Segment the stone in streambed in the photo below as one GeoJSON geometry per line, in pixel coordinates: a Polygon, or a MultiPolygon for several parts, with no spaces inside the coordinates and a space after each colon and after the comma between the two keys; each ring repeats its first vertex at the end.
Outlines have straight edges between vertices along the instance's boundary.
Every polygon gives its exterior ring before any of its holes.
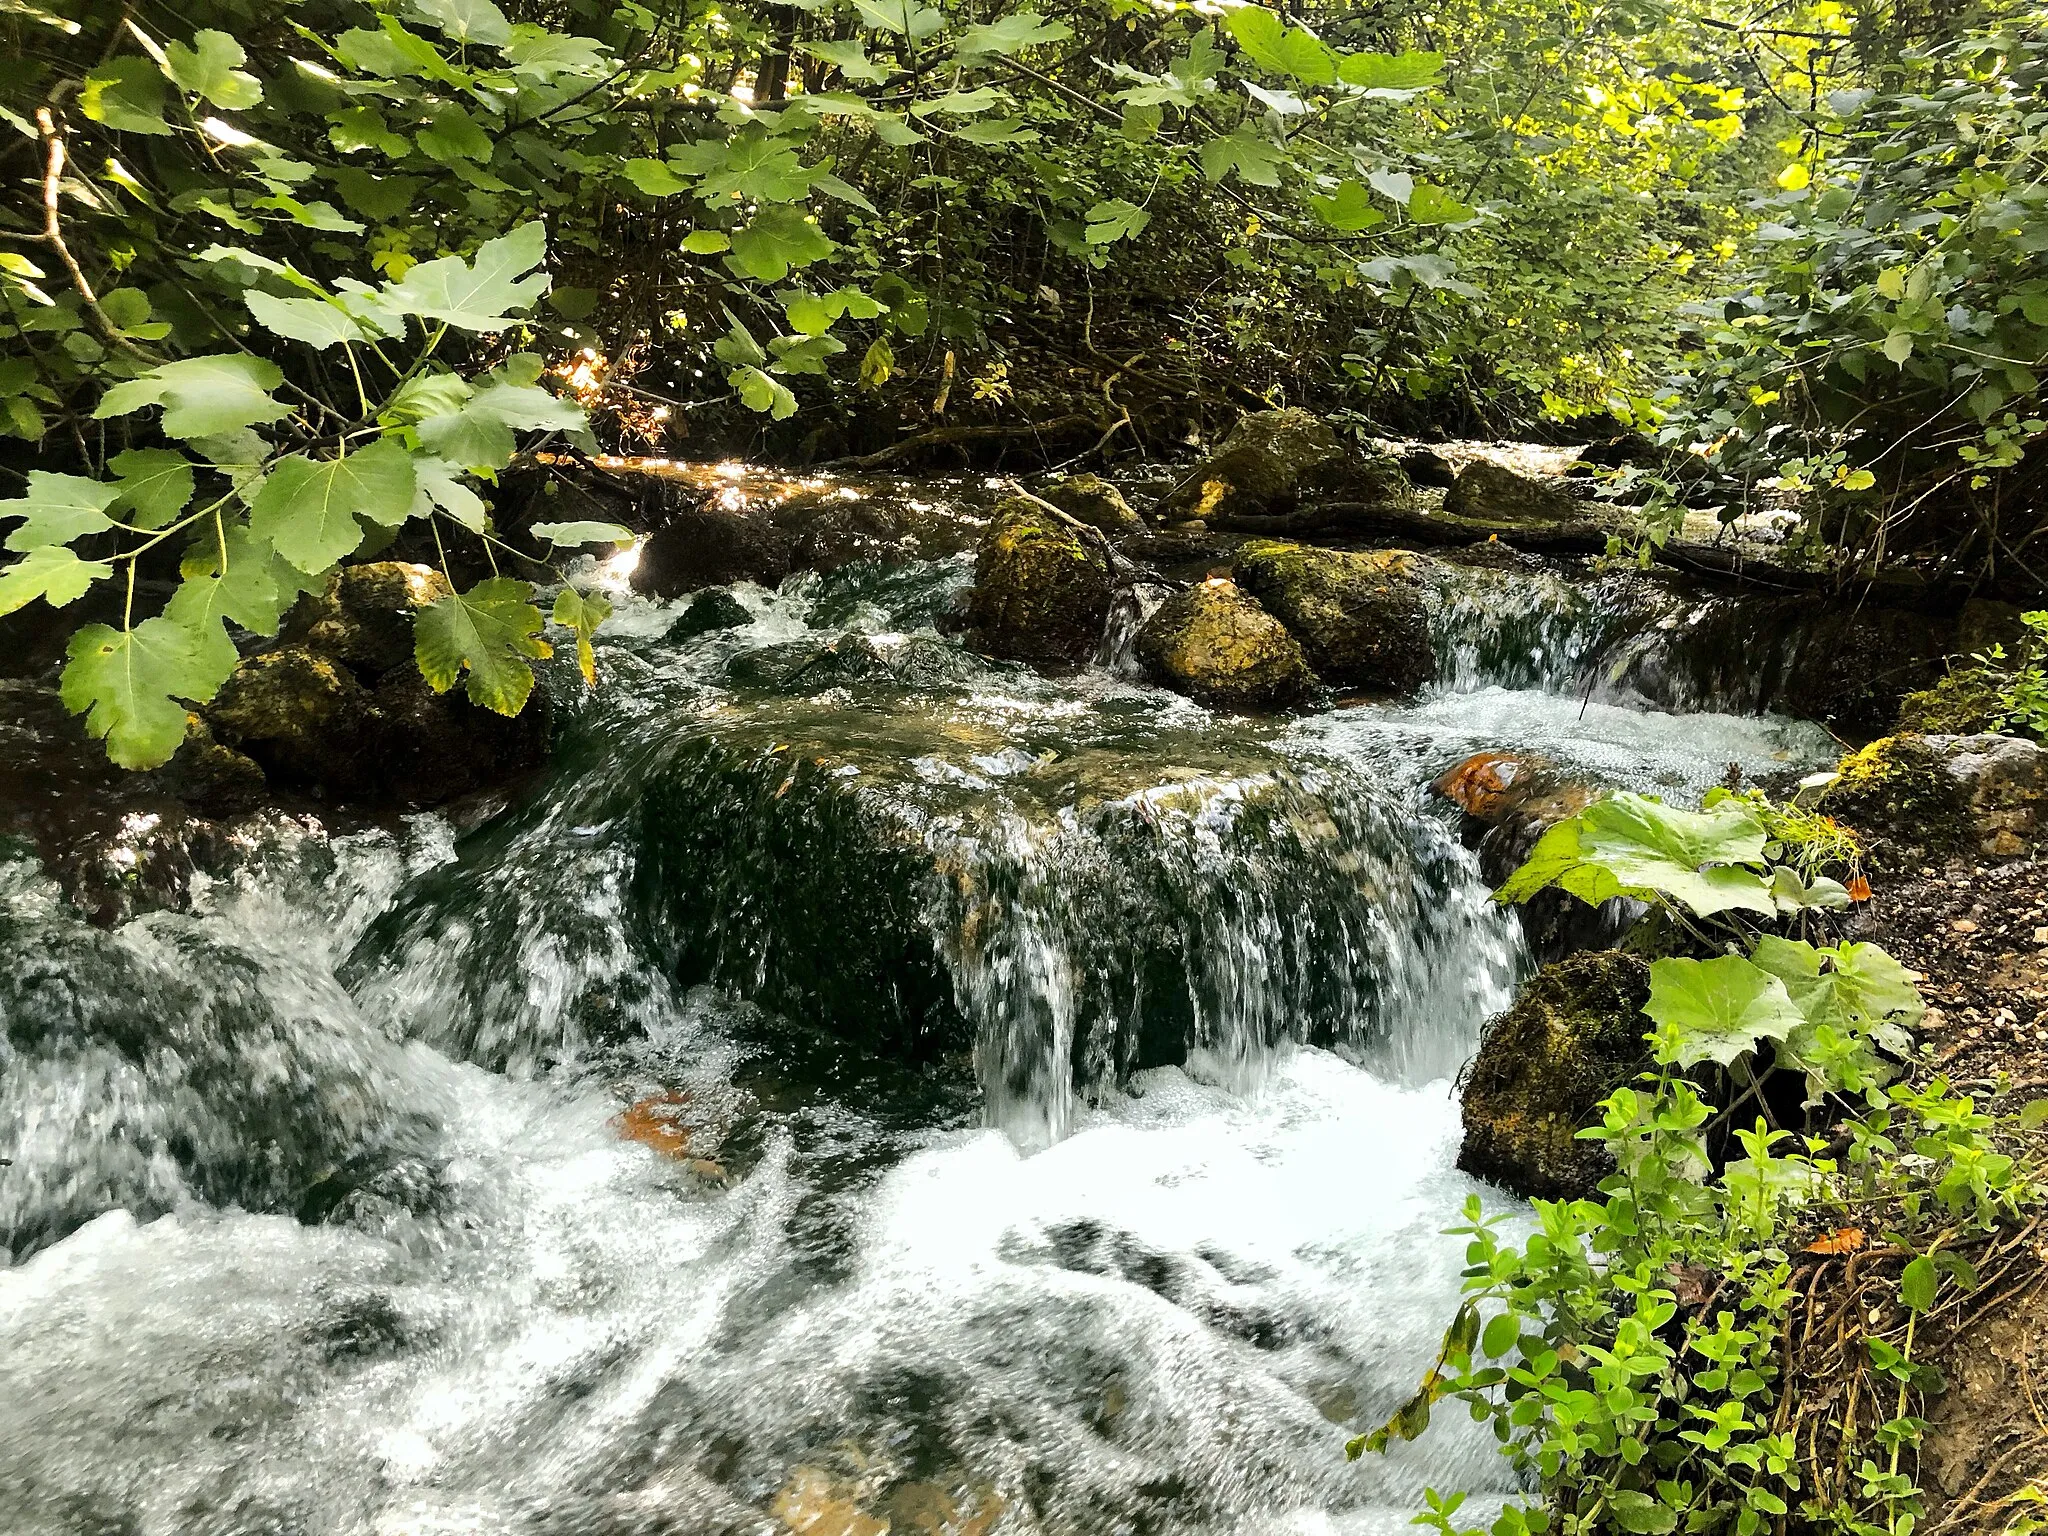
{"type": "Polygon", "coordinates": [[[2048,748],[2018,737],[1991,734],[1922,736],[1903,733],[1876,741],[1841,760],[1837,778],[1822,794],[1820,808],[1872,838],[1880,862],[1903,862],[1907,852],[1949,853],[1966,852],[1988,857],[2009,857],[2028,853],[2048,837],[2048,748]]]}
{"type": "Polygon", "coordinates": [[[1406,692],[1428,683],[1436,674],[1423,579],[1424,562],[1405,551],[1339,552],[1274,540],[1258,540],[1240,547],[1233,562],[1236,582],[1295,635],[1311,668],[1324,680],[1336,685],[1406,692]]]}
{"type": "Polygon", "coordinates": [[[1150,618],[1137,636],[1137,657],[1157,681],[1212,708],[1259,711],[1288,707],[1305,699],[1318,683],[1298,643],[1288,629],[1231,581],[1212,577],[1167,600],[1150,618]]]}
{"type": "Polygon", "coordinates": [[[773,589],[793,570],[792,538],[763,515],[705,506],[686,506],[676,509],[642,547],[630,581],[636,590],[658,597],[671,598],[704,588],[749,581],[773,589]]]}
{"type": "Polygon", "coordinates": [[[753,622],[753,613],[727,590],[715,589],[697,595],[666,632],[665,639],[671,642],[683,641],[707,633],[747,626],[753,622]]]}
{"type": "Polygon", "coordinates": [[[447,579],[432,567],[404,561],[379,561],[335,570],[322,591],[304,596],[286,620],[281,633],[286,645],[303,647],[345,665],[371,682],[392,670],[414,664],[413,615],[453,591],[447,579]]]}
{"type": "Polygon", "coordinates": [[[1306,497],[1320,496],[1359,501],[1406,501],[1413,493],[1397,462],[1387,455],[1364,455],[1346,446],[1328,424],[1304,409],[1290,408],[1245,415],[1213,454],[1163,498],[1155,514],[1166,523],[1285,515],[1306,497]]]}
{"type": "Polygon", "coordinates": [[[1556,523],[1585,518],[1589,511],[1563,480],[1525,476],[1486,459],[1478,459],[1459,472],[1445,497],[1445,510],[1458,516],[1502,523],[1556,523]]]}
{"type": "Polygon", "coordinates": [[[1512,1007],[1491,1022],[1466,1079],[1462,1110],[1464,1134],[1458,1168],[1528,1198],[1588,1198],[1615,1167],[1603,1144],[1578,1139],[1577,1131],[1595,1121],[1598,1104],[1650,1064],[1645,1036],[1650,1024],[1641,1011],[1649,995],[1649,967],[1641,958],[1613,950],[1579,955],[1545,967],[1521,989],[1512,1007]]]}
{"type": "Polygon", "coordinates": [[[1084,524],[1109,532],[1133,530],[1142,527],[1142,520],[1115,486],[1097,475],[1081,474],[1062,478],[1043,489],[1042,498],[1084,524]]]}
{"type": "Polygon", "coordinates": [[[1110,607],[1112,576],[1104,549],[1069,521],[1020,496],[1001,503],[979,551],[968,616],[975,648],[990,656],[1036,662],[1080,662],[1099,643],[1110,607]]]}

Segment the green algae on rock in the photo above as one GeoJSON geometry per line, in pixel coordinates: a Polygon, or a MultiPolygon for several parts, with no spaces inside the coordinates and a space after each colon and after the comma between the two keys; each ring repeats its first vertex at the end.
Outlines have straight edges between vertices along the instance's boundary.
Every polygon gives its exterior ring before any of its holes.
{"type": "Polygon", "coordinates": [[[1157,681],[1214,708],[1237,710],[1270,710],[1301,702],[1317,684],[1299,643],[1283,624],[1229,580],[1212,577],[1171,598],[1159,608],[1138,634],[1137,656],[1157,681]]]}
{"type": "Polygon", "coordinates": [[[1234,569],[1237,582],[1295,636],[1314,672],[1331,684],[1407,692],[1431,680],[1436,669],[1423,583],[1424,561],[1405,551],[1339,552],[1276,540],[1257,540],[1238,549],[1234,569]]]}
{"type": "Polygon", "coordinates": [[[1132,530],[1142,527],[1142,519],[1113,484],[1094,474],[1080,474],[1065,477],[1045,487],[1041,493],[1043,499],[1084,524],[1109,532],[1132,530]]]}
{"type": "Polygon", "coordinates": [[[979,551],[969,613],[975,647],[988,655],[1025,661],[1076,662],[1086,659],[1099,641],[1108,615],[1112,583],[1107,554],[1070,521],[1024,497],[1003,501],[979,551]]]}
{"type": "Polygon", "coordinates": [[[1214,453],[1169,492],[1157,510],[1165,523],[1285,515],[1306,495],[1323,494],[1357,500],[1406,502],[1413,491],[1395,459],[1384,455],[1365,456],[1347,447],[1324,421],[1304,409],[1292,408],[1244,415],[1214,453]]]}
{"type": "Polygon", "coordinates": [[[1617,950],[1580,954],[1542,968],[1519,992],[1513,1005],[1491,1022],[1467,1076],[1462,1109],[1464,1136],[1457,1167],[1526,1197],[1557,1199],[1589,1197],[1615,1166],[1604,1145],[1577,1138],[1580,1127],[1598,1122],[1598,1104],[1650,1064],[1643,1007],[1649,996],[1649,964],[1617,950]]]}
{"type": "Polygon", "coordinates": [[[1983,667],[1954,669],[1932,687],[1907,694],[1902,701],[1896,726],[1897,732],[1924,735],[1947,734],[1967,735],[1994,730],[2003,718],[2004,699],[1997,678],[1983,667]]]}

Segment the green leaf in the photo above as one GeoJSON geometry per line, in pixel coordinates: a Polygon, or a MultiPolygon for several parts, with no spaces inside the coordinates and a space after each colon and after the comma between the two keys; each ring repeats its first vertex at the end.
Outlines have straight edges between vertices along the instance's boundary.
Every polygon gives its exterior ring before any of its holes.
{"type": "Polygon", "coordinates": [[[621,172],[638,191],[651,197],[667,197],[686,191],[687,185],[664,161],[642,157],[627,160],[620,167],[621,172]]]}
{"type": "Polygon", "coordinates": [[[86,117],[118,131],[160,136],[170,135],[173,130],[163,116],[165,84],[162,74],[150,60],[132,55],[110,59],[85,75],[79,94],[80,109],[86,117]]]}
{"type": "Polygon", "coordinates": [[[509,311],[526,309],[550,286],[547,273],[531,271],[546,258],[546,234],[541,222],[531,221],[481,246],[471,262],[454,256],[420,263],[407,270],[400,282],[383,286],[381,298],[391,308],[474,332],[501,332],[516,323],[509,311]]]}
{"type": "Polygon", "coordinates": [[[587,427],[587,417],[582,407],[536,386],[513,384],[500,379],[473,393],[458,409],[427,417],[418,423],[419,442],[431,452],[464,469],[474,471],[494,471],[508,464],[516,448],[516,432],[524,430],[577,432],[587,427]]]}
{"type": "Polygon", "coordinates": [[[1708,1059],[1726,1067],[1764,1040],[1781,1040],[1801,1025],[1804,1017],[1778,978],[1742,956],[1722,956],[1710,960],[1664,959],[1651,963],[1650,998],[1643,1011],[1659,1026],[1653,1038],[1659,1059],[1684,1067],[1708,1059]]]}
{"type": "Polygon", "coordinates": [[[1882,345],[1883,356],[1901,366],[1911,357],[1914,349],[1914,336],[1904,329],[1894,329],[1886,337],[1882,345]]]}
{"type": "Polygon", "coordinates": [[[580,521],[563,523],[535,523],[529,530],[533,536],[558,547],[575,547],[592,544],[627,545],[637,537],[632,530],[618,524],[596,521],[580,521]]]}
{"type": "Polygon", "coordinates": [[[774,420],[784,420],[795,414],[797,405],[794,395],[786,386],[758,367],[749,365],[734,369],[728,376],[728,384],[737,391],[745,405],[751,410],[769,413],[774,420]]]}
{"type": "Polygon", "coordinates": [[[809,188],[814,172],[801,165],[796,148],[785,140],[769,136],[755,123],[725,146],[718,165],[706,173],[697,193],[706,203],[723,204],[737,195],[740,200],[765,203],[790,203],[802,200],[809,188]]]}
{"type": "Polygon", "coordinates": [[[204,702],[212,698],[235,664],[232,645],[223,654],[217,639],[160,615],[124,633],[99,623],[83,627],[71,638],[60,686],[61,699],[70,712],[86,714],[85,728],[92,737],[105,740],[110,759],[123,768],[149,769],[168,761],[185,737],[187,710],[181,700],[204,702]]]}
{"type": "Polygon", "coordinates": [[[107,531],[112,525],[105,512],[121,495],[118,484],[53,471],[30,470],[25,496],[0,502],[0,519],[21,518],[21,524],[9,533],[4,547],[21,553],[51,545],[63,545],[88,534],[107,531]]]}
{"type": "Polygon", "coordinates": [[[1334,228],[1346,232],[1358,232],[1385,222],[1385,215],[1372,205],[1366,186],[1356,179],[1348,179],[1341,183],[1333,195],[1309,197],[1310,205],[1323,220],[1334,228]]]}
{"type": "Polygon", "coordinates": [[[1920,1313],[1928,1311],[1934,1304],[1939,1278],[1935,1262],[1928,1255],[1921,1255],[1908,1262],[1901,1274],[1900,1296],[1903,1303],[1911,1312],[1920,1313]]]}
{"type": "Polygon", "coordinates": [[[414,467],[417,484],[415,515],[425,515],[429,508],[418,506],[417,497],[424,497],[431,507],[437,507],[470,532],[483,533],[488,525],[488,509],[480,496],[461,477],[461,470],[449,461],[431,454],[415,454],[414,467]]]}
{"type": "Polygon", "coordinates": [[[94,413],[95,419],[108,419],[160,404],[163,409],[162,428],[167,435],[179,438],[207,437],[281,419],[292,414],[291,408],[274,400],[268,392],[283,383],[283,371],[266,360],[242,354],[217,354],[168,362],[106,391],[94,413]]]}
{"type": "Polygon", "coordinates": [[[732,253],[726,260],[737,272],[764,282],[781,281],[793,267],[808,265],[829,256],[837,246],[796,208],[779,205],[761,208],[749,224],[731,235],[732,253]]]}
{"type": "Polygon", "coordinates": [[[730,238],[722,232],[701,229],[693,231],[682,240],[681,247],[685,252],[698,255],[712,255],[722,253],[730,249],[730,238]]]}
{"type": "Polygon", "coordinates": [[[182,582],[166,607],[165,615],[202,634],[226,619],[260,635],[276,634],[284,610],[296,599],[300,585],[286,563],[242,526],[231,526],[225,530],[225,561],[219,540],[210,537],[201,540],[181,563],[182,582]]]}
{"type": "Polygon", "coordinates": [[[251,288],[242,296],[253,318],[267,329],[284,338],[302,342],[320,351],[339,343],[358,342],[371,339],[362,324],[337,304],[324,298],[279,298],[251,288]]]}
{"type": "Polygon", "coordinates": [[[1074,36],[1071,26],[1061,21],[1049,21],[1033,11],[1020,11],[1002,17],[990,24],[970,26],[963,33],[955,51],[964,59],[984,55],[1012,55],[1028,48],[1064,40],[1074,36]]]}
{"type": "Polygon", "coordinates": [[[447,595],[417,614],[415,621],[415,656],[422,675],[437,692],[447,692],[467,670],[466,694],[472,702],[504,715],[518,715],[532,691],[534,676],[527,659],[550,656],[551,648],[538,637],[544,623],[528,582],[492,577],[464,593],[447,595]]]}
{"type": "Polygon", "coordinates": [[[473,43],[496,47],[510,42],[513,37],[513,28],[505,13],[489,0],[410,0],[412,9],[436,25],[451,40],[458,43],[473,43]]]}
{"type": "Polygon", "coordinates": [[[1481,1338],[1481,1346],[1487,1357],[1497,1359],[1505,1356],[1518,1345],[1521,1334],[1521,1321],[1513,1312],[1502,1312],[1488,1321],[1481,1338]]]}
{"type": "MultiPolygon", "coordinates": [[[[1824,947],[1767,934],[1758,940],[1753,956],[1755,963],[1781,979],[1810,1022],[1867,1030],[1895,1017],[1907,1025],[1917,1021],[1925,1011],[1924,1001],[1905,967],[1881,947],[1867,943],[1845,943],[1824,947]]],[[[1892,1049],[1898,1039],[1882,1042],[1892,1049]]]]}
{"type": "Polygon", "coordinates": [[[1090,245],[1105,245],[1121,239],[1137,237],[1149,225],[1152,216],[1147,210],[1122,199],[1113,199],[1097,203],[1088,210],[1085,238],[1090,245]]]}
{"type": "Polygon", "coordinates": [[[415,131],[414,139],[421,152],[445,164],[454,165],[460,162],[489,162],[493,151],[493,140],[466,110],[453,104],[443,104],[433,109],[428,125],[415,131]]]}
{"type": "Polygon", "coordinates": [[[165,45],[165,70],[177,85],[224,110],[241,110],[255,106],[263,100],[261,82],[239,68],[246,60],[245,50],[232,36],[219,30],[205,29],[196,33],[191,47],[173,39],[165,45]]]}
{"type": "Polygon", "coordinates": [[[1408,215],[1419,224],[1434,225],[1463,223],[1475,217],[1476,210],[1458,200],[1445,190],[1425,181],[1416,184],[1407,204],[1408,215]]]}
{"type": "Polygon", "coordinates": [[[0,617],[12,613],[40,597],[52,607],[63,607],[82,595],[94,582],[111,576],[112,566],[100,561],[84,561],[69,548],[58,545],[39,546],[11,565],[0,569],[0,617]]]}
{"type": "Polygon", "coordinates": [[[1205,177],[1213,182],[1219,182],[1234,169],[1241,180],[1256,186],[1273,187],[1280,185],[1279,167],[1284,153],[1269,142],[1248,131],[1241,129],[1227,135],[1210,139],[1201,146],[1199,156],[1205,177]]]}
{"type": "Polygon", "coordinates": [[[863,39],[855,38],[843,41],[808,42],[801,45],[805,51],[836,66],[848,82],[860,84],[880,84],[899,71],[894,66],[872,60],[867,56],[863,39]]]}
{"type": "Polygon", "coordinates": [[[117,478],[119,496],[112,508],[122,514],[121,519],[144,529],[158,529],[172,522],[189,504],[195,489],[194,467],[183,454],[167,449],[131,449],[112,457],[107,466],[117,478]]]}
{"type": "Polygon", "coordinates": [[[1446,56],[1437,52],[1407,51],[1399,54],[1361,52],[1344,55],[1338,63],[1338,77],[1343,83],[1365,91],[1406,94],[1439,84],[1446,56]]]}
{"type": "Polygon", "coordinates": [[[1293,77],[1311,85],[1330,85],[1338,79],[1338,59],[1334,51],[1304,29],[1289,27],[1276,12],[1252,3],[1226,12],[1225,26],[1248,57],[1265,69],[1293,77]]]}
{"type": "Polygon", "coordinates": [[[553,623],[570,629],[576,634],[578,666],[587,687],[596,687],[596,674],[592,637],[599,626],[612,614],[612,604],[602,596],[586,595],[566,586],[554,602],[551,617],[553,623]]]}
{"type": "Polygon", "coordinates": [[[411,515],[417,483],[411,457],[395,439],[385,438],[357,452],[320,462],[295,454],[276,464],[251,506],[251,532],[301,571],[314,574],[328,569],[357,548],[363,537],[359,516],[392,527],[411,515]]]}
{"type": "Polygon", "coordinates": [[[1738,866],[1762,862],[1766,833],[1750,809],[1732,800],[1700,813],[1678,810],[1651,798],[1624,792],[1597,801],[1579,816],[1582,857],[1606,873],[1628,894],[1663,893],[1682,901],[1701,917],[1736,908],[1770,916],[1775,910],[1760,875],[1740,867],[1702,869],[1707,865],[1738,866]]]}
{"type": "Polygon", "coordinates": [[[873,29],[897,33],[918,42],[944,28],[944,16],[939,10],[918,4],[918,0],[853,0],[865,25],[873,29]]]}

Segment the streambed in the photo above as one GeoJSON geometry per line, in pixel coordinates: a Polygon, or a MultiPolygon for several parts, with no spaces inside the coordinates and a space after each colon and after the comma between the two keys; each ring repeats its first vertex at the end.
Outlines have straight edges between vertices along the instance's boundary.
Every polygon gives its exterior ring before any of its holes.
{"type": "Polygon", "coordinates": [[[1117,1532],[1317,1532],[1403,1529],[1425,1485],[1512,1492],[1492,1443],[1463,1422],[1356,1467],[1342,1443],[1405,1398],[1456,1302],[1460,1245],[1440,1233],[1474,1183],[1456,1171],[1454,1075],[1528,963],[1515,917],[1494,907],[1427,781],[1479,748],[1539,750],[1606,781],[1690,801],[1737,763],[1752,777],[1831,757],[1826,733],[1776,717],[1661,713],[1621,686],[1586,686],[1608,622],[1597,597],[1552,576],[1478,571],[1439,604],[1439,685],[1406,704],[1353,702],[1295,722],[1224,720],[1135,680],[1120,654],[1062,679],[978,660],[933,627],[970,568],[953,558],[740,589],[749,624],[670,639],[681,605],[623,599],[594,696],[560,675],[557,764],[514,808],[462,837],[435,815],[340,839],[281,822],[187,911],[89,929],[24,853],[0,865],[0,1245],[0,1501],[10,1532],[218,1533],[1117,1532]]]}

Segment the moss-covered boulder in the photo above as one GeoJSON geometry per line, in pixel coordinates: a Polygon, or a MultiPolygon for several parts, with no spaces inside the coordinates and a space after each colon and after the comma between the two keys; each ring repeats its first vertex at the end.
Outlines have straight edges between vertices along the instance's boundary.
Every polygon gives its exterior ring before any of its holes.
{"type": "Polygon", "coordinates": [[[1346,446],[1326,423],[1306,410],[1290,408],[1245,415],[1213,454],[1173,488],[1160,503],[1156,513],[1165,522],[1253,518],[1287,514],[1304,498],[1314,496],[1362,501],[1405,500],[1413,493],[1397,462],[1388,455],[1364,455],[1346,446]]]}
{"type": "Polygon", "coordinates": [[[346,665],[358,675],[373,680],[396,668],[412,664],[414,652],[413,618],[417,611],[453,592],[448,580],[433,567],[402,561],[379,561],[335,570],[322,591],[304,596],[284,624],[283,637],[288,644],[304,647],[346,665]]]}
{"type": "Polygon", "coordinates": [[[1326,682],[1346,686],[1406,692],[1428,683],[1435,675],[1423,561],[1404,551],[1340,552],[1273,540],[1257,540],[1240,547],[1233,562],[1236,582],[1295,635],[1311,668],[1326,682]]]}
{"type": "Polygon", "coordinates": [[[1299,644],[1285,626],[1230,581],[1212,577],[1167,600],[1145,624],[1137,637],[1136,654],[1151,676],[1164,685],[1217,709],[1260,711],[1282,708],[1302,701],[1317,683],[1299,644]]]}
{"type": "Polygon", "coordinates": [[[268,772],[299,785],[332,785],[338,793],[352,793],[362,786],[359,752],[380,725],[370,693],[341,662],[303,646],[286,646],[242,660],[207,710],[213,732],[260,762],[268,772]]]}
{"type": "Polygon", "coordinates": [[[1042,498],[1084,524],[1109,532],[1133,530],[1142,527],[1142,520],[1117,488],[1097,475],[1082,474],[1065,477],[1044,488],[1042,498]]]}
{"type": "Polygon", "coordinates": [[[1525,476],[1487,459],[1476,460],[1458,472],[1445,497],[1445,509],[1455,515],[1493,522],[1543,524],[1569,521],[1585,517],[1587,509],[1563,480],[1525,476]]]}
{"type": "Polygon", "coordinates": [[[2037,848],[2048,834],[2048,748],[2016,737],[1989,734],[1925,736],[1903,733],[1874,742],[1841,760],[1837,778],[1822,795],[1821,808],[1867,836],[1880,863],[1897,864],[1918,853],[1967,853],[1990,857],[2016,856],[2037,848]]]}
{"type": "Polygon", "coordinates": [[[1590,1196],[1615,1165],[1603,1145],[1577,1139],[1576,1131],[1596,1120],[1599,1103],[1650,1064],[1645,1035],[1650,1025],[1641,1011],[1649,996],[1649,967],[1642,959],[1615,950],[1578,955],[1544,967],[1521,989],[1512,1007],[1491,1022],[1466,1079],[1462,1108],[1464,1137],[1458,1160],[1460,1169],[1526,1197],[1557,1199],[1590,1196]]]}
{"type": "Polygon", "coordinates": [[[2003,716],[2003,696],[1997,679],[1983,667],[1953,669],[1931,688],[1908,693],[1902,701],[1896,725],[1897,732],[1921,735],[1967,735],[1991,731],[2003,716]]]}
{"type": "Polygon", "coordinates": [[[972,643],[986,655],[1038,662],[1078,662],[1088,657],[1100,640],[1110,607],[1113,577],[1102,545],[1068,520],[1018,496],[1001,504],[979,551],[969,610],[972,643]]]}

